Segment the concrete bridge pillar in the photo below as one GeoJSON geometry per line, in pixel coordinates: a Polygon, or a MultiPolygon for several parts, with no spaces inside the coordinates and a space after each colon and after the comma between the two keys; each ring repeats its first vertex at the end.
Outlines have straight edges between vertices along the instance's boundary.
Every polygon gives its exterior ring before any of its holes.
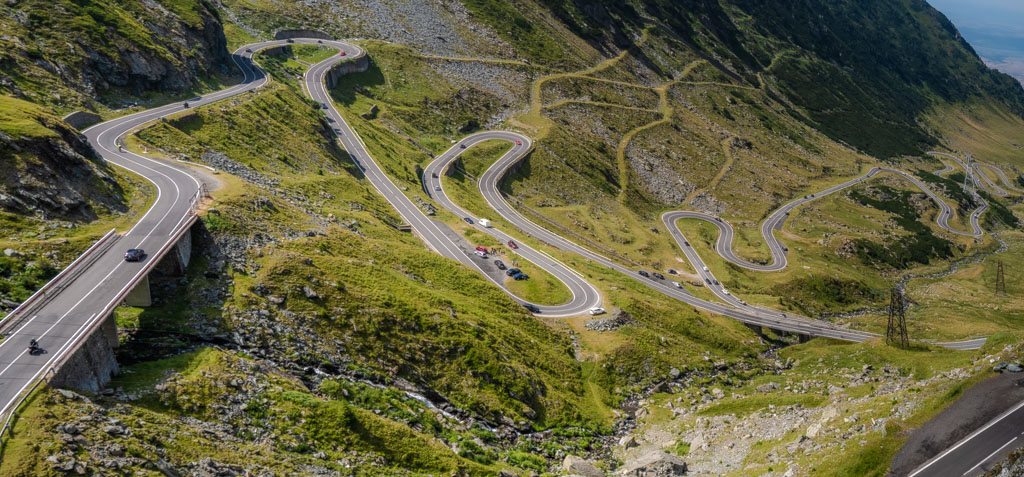
{"type": "Polygon", "coordinates": [[[124,302],[126,305],[136,307],[147,307],[152,305],[152,300],[149,279],[148,275],[145,275],[138,283],[125,297],[124,302]]]}
{"type": "Polygon", "coordinates": [[[799,333],[798,338],[799,343],[805,343],[809,341],[813,338],[812,336],[804,334],[800,334],[799,333]]]}
{"type": "Polygon", "coordinates": [[[787,331],[779,329],[773,329],[775,328],[771,329],[770,329],[772,333],[781,338],[787,337],[789,333],[787,331]]]}
{"type": "Polygon", "coordinates": [[[109,383],[111,379],[119,370],[114,354],[114,350],[118,345],[116,321],[112,313],[99,324],[99,329],[94,330],[84,341],[77,350],[62,363],[50,380],[50,385],[55,387],[70,388],[90,392],[97,392],[109,383]]]}
{"type": "Polygon", "coordinates": [[[757,336],[762,337],[764,336],[762,326],[754,324],[749,323],[745,323],[745,326],[752,330],[757,336]]]}

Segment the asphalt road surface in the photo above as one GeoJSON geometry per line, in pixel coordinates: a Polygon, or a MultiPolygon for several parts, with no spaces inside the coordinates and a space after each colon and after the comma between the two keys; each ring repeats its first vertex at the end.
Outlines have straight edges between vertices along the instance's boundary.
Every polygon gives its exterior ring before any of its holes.
{"type": "MultiPolygon", "coordinates": [[[[526,301],[512,294],[501,281],[496,280],[482,270],[479,262],[483,259],[459,247],[440,227],[447,227],[427,217],[388,177],[370,155],[360,138],[351,128],[334,106],[324,82],[327,72],[336,64],[346,58],[336,56],[310,67],[305,76],[306,89],[313,100],[326,107],[325,112],[333,121],[335,132],[343,146],[379,193],[392,205],[428,246],[443,256],[456,260],[478,271],[519,302],[526,303],[526,301]]],[[[536,305],[540,315],[555,317],[583,315],[591,308],[601,306],[602,300],[600,293],[580,276],[553,258],[547,256],[523,244],[514,252],[550,273],[568,287],[573,297],[569,302],[555,306],[536,305]]],[[[443,193],[434,194],[438,202],[461,217],[472,216],[450,202],[443,193]]],[[[434,161],[428,169],[440,172],[439,161],[450,161],[456,158],[460,150],[453,148],[434,161]]],[[[512,237],[495,229],[481,227],[474,218],[475,227],[505,243],[512,237]]],[[[510,153],[518,155],[526,151],[530,143],[525,141],[522,146],[516,146],[510,153]]],[[[501,133],[493,133],[497,138],[501,133]]],[[[440,186],[439,179],[435,185],[440,186]]]]}

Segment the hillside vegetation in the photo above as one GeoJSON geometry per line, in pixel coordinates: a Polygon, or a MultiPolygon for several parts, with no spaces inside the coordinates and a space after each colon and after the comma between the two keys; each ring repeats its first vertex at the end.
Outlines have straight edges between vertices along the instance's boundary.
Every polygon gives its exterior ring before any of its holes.
{"type": "MultiPolygon", "coordinates": [[[[370,183],[336,138],[330,121],[299,84],[308,65],[336,54],[323,46],[293,46],[280,56],[255,55],[272,80],[260,90],[176,114],[132,132],[125,147],[156,158],[196,162],[216,169],[217,187],[195,234],[196,252],[184,278],[153,279],[154,306],[117,308],[122,373],[100,394],[41,388],[25,408],[1,456],[0,475],[114,474],[165,475],[545,475],[580,472],[566,456],[578,456],[610,475],[652,456],[684,459],[693,472],[714,475],[883,475],[908,434],[989,374],[991,362],[1020,359],[1022,310],[1016,269],[1007,266],[1008,296],[992,296],[998,259],[1012,264],[1024,252],[1018,188],[1003,196],[985,191],[984,235],[977,239],[943,230],[934,221],[941,208],[904,177],[889,172],[794,209],[776,236],[786,244],[789,266],[779,272],[757,272],[725,261],[716,251],[717,229],[705,221],[681,220],[676,224],[725,287],[748,303],[830,320],[836,325],[884,333],[889,288],[905,283],[913,340],[953,340],[992,335],[981,351],[951,351],[919,342],[909,349],[781,335],[702,311],[573,254],[556,249],[495,218],[494,224],[577,271],[599,289],[607,316],[535,317],[478,273],[430,251],[370,183]]],[[[885,165],[916,175],[956,211],[949,226],[966,232],[977,200],[961,186],[965,173],[924,151],[971,152],[1021,185],[1024,89],[984,65],[945,18],[922,1],[586,0],[341,1],[253,0],[56,1],[19,0],[1,5],[0,160],[13,173],[0,187],[0,248],[16,247],[0,259],[0,305],[13,307],[107,229],[133,223],[153,193],[140,180],[107,167],[59,114],[86,108],[109,118],[232,82],[227,50],[287,28],[318,29],[341,38],[357,37],[371,59],[368,71],[344,76],[330,92],[335,105],[392,182],[426,210],[422,168],[467,133],[503,128],[529,135],[535,147],[500,186],[514,208],[531,220],[634,269],[663,271],[694,296],[716,300],[660,222],[663,211],[703,210],[734,225],[736,254],[759,264],[771,260],[758,226],[777,207],[885,165]]],[[[479,217],[495,217],[478,192],[477,179],[510,145],[487,142],[470,147],[444,185],[452,200],[479,217]]],[[[530,263],[522,267],[535,277],[512,290],[538,304],[566,301],[568,290],[530,263]]],[[[431,217],[472,245],[490,239],[442,209],[431,217]]]]}

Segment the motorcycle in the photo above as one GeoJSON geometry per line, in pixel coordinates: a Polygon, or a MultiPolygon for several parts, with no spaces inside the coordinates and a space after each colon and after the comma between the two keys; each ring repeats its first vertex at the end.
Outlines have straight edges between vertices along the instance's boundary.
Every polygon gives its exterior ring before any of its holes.
{"type": "Polygon", "coordinates": [[[39,346],[38,342],[36,340],[32,339],[28,347],[28,351],[30,355],[34,355],[39,354],[43,351],[42,350],[39,346]]]}

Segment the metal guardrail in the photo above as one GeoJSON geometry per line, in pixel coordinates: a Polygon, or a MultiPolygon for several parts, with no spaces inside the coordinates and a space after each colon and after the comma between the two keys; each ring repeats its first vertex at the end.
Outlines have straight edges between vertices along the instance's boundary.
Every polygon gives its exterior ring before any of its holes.
{"type": "MultiPolygon", "coordinates": [[[[17,403],[8,410],[3,425],[0,429],[0,451],[2,451],[9,437],[13,432],[13,420],[18,415],[18,410],[37,389],[40,385],[53,377],[69,356],[73,354],[115,308],[121,303],[126,295],[135,287],[142,277],[146,276],[191,227],[199,218],[191,209],[188,217],[170,237],[168,241],[155,253],[145,267],[105,306],[101,312],[94,315],[90,324],[85,328],[77,332],[74,341],[67,343],[59,350],[56,359],[43,375],[39,378],[17,398],[17,403]]],[[[94,249],[94,244],[87,253],[94,249]]]]}
{"type": "Polygon", "coordinates": [[[46,296],[48,291],[56,284],[68,276],[72,270],[73,270],[87,259],[112,237],[115,236],[115,229],[112,229],[91,246],[48,282],[6,316],[0,323],[0,334],[12,323],[17,322],[16,317],[34,305],[37,300],[46,296]]]}

